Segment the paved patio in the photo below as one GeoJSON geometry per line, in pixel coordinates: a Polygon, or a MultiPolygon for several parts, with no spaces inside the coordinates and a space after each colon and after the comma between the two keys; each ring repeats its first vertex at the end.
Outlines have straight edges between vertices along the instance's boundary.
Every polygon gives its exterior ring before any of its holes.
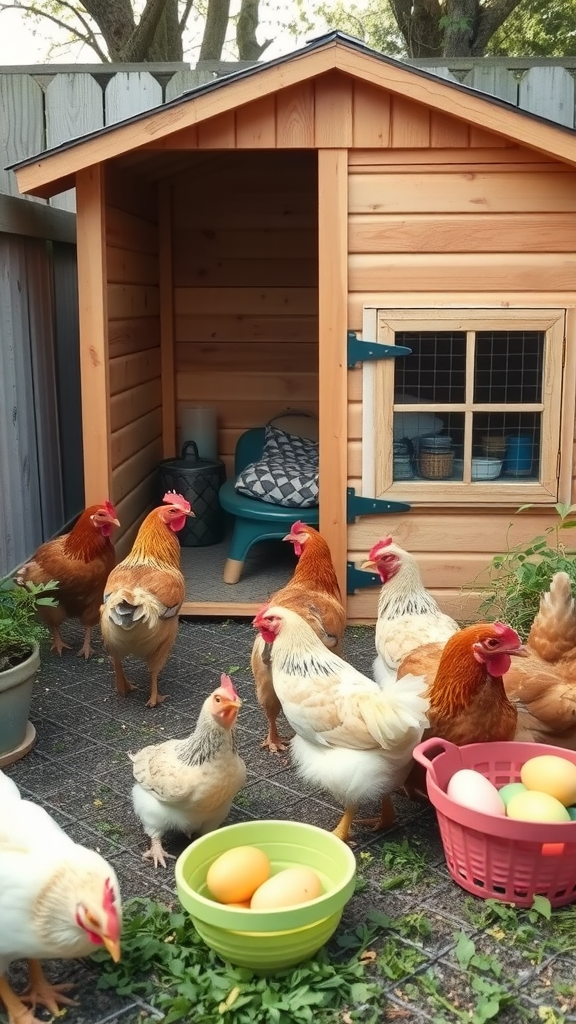
{"type": "MultiPolygon", "coordinates": [[[[193,728],[202,701],[217,684],[222,670],[232,674],[244,702],[238,728],[240,749],[248,768],[248,781],[231,811],[230,820],[271,817],[296,819],[332,828],[340,815],[332,801],[304,786],[287,759],[276,758],[259,747],[265,730],[263,717],[256,703],[248,662],[253,636],[249,621],[182,620],[177,643],[163,675],[162,689],[170,698],[157,710],[146,709],[147,687],[145,667],[137,662],[132,676],[141,688],[125,700],[115,695],[111,670],[97,635],[97,655],[86,665],[67,651],[61,659],[45,651],[34,694],[32,718],[39,734],[34,751],[7,771],[28,798],[40,802],[75,840],[98,849],[116,867],[124,898],[146,896],[171,905],[175,900],[172,869],[156,871],[141,859],[147,841],[131,807],[132,770],[126,752],[163,739],[185,736],[193,728]]],[[[492,1017],[507,1024],[538,1019],[550,1024],[576,1020],[576,955],[555,944],[553,925],[537,922],[530,941],[508,920],[498,921],[481,900],[467,897],[448,877],[433,811],[397,796],[398,825],[384,836],[360,830],[355,833],[360,875],[357,892],[346,909],[340,930],[356,926],[374,909],[405,923],[398,941],[412,966],[407,977],[390,968],[378,971],[389,998],[384,1020],[449,1022],[467,1019],[477,1024],[487,1019],[472,977],[495,979],[498,965],[503,972],[497,984],[510,993],[511,1004],[492,1017]],[[406,840],[420,853],[421,869],[402,871],[402,841],[406,840]],[[401,860],[384,865],[385,850],[399,852],[401,860]],[[410,920],[427,921],[420,934],[410,933],[410,920]],[[462,949],[462,932],[473,940],[473,953],[462,949]],[[401,875],[399,888],[382,888],[395,883],[394,876],[401,875]]],[[[145,1004],[94,988],[98,970],[91,962],[79,962],[63,971],[76,979],[81,1006],[66,1013],[69,1024],[131,1024],[162,1015],[145,1004]]],[[[346,637],[346,655],[361,670],[369,672],[373,654],[373,629],[350,628],[346,637]]],[[[176,836],[166,847],[177,855],[186,841],[176,836]]],[[[81,631],[68,626],[65,637],[80,645],[81,631]]],[[[51,976],[62,977],[63,967],[53,964],[51,976]]],[[[373,945],[386,947],[389,932],[373,945]]],[[[390,966],[399,949],[397,942],[390,954],[390,966]]],[[[333,1022],[344,1020],[340,1012],[334,1011],[333,1022]]]]}

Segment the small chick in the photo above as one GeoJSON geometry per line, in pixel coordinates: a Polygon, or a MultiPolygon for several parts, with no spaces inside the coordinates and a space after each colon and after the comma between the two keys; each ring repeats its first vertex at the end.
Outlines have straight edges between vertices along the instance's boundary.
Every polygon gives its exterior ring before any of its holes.
{"type": "Polygon", "coordinates": [[[143,858],[152,860],[155,868],[160,864],[165,868],[168,855],[162,845],[162,836],[170,829],[179,829],[189,836],[193,833],[202,835],[215,829],[225,820],[236,795],[245,783],[246,769],[244,762],[237,752],[236,719],[242,703],[230,677],[222,673],[221,684],[204,702],[194,731],[190,737],[148,746],[129,756],[134,765],[133,772],[136,782],[132,791],[133,807],[151,841],[150,849],[143,854],[143,858]]]}

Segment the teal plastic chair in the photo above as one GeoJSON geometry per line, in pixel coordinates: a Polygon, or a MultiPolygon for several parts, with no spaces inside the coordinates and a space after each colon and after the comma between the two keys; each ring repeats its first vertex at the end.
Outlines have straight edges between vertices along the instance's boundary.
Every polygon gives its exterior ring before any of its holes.
{"type": "Polygon", "coordinates": [[[238,438],[235,453],[235,478],[223,484],[219,491],[219,498],[222,508],[234,517],[234,527],[223,575],[224,583],[235,584],[239,582],[245,560],[249,550],[255,543],[269,539],[280,539],[285,536],[294,522],[298,520],[316,527],[319,522],[319,506],[301,509],[275,505],[246,496],[236,491],[235,481],[239,473],[249,464],[259,460],[264,449],[265,427],[250,428],[238,438]]]}

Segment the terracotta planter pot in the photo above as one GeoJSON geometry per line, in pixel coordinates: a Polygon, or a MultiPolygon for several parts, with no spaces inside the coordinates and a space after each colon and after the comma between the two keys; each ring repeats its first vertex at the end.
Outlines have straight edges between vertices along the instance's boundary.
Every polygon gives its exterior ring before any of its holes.
{"type": "Polygon", "coordinates": [[[32,694],[34,678],[40,664],[39,648],[36,643],[32,652],[26,660],[14,667],[0,672],[0,768],[10,765],[24,756],[34,745],[36,734],[34,727],[28,720],[32,694]]]}

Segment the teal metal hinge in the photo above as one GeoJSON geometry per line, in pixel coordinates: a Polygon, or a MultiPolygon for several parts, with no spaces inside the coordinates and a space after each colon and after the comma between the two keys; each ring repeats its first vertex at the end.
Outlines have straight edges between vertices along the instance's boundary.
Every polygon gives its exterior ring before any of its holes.
{"type": "Polygon", "coordinates": [[[382,499],[374,499],[356,495],[355,488],[347,488],[347,522],[353,522],[356,517],[360,516],[408,512],[411,508],[410,504],[403,502],[395,502],[382,499]]]}
{"type": "Polygon", "coordinates": [[[378,574],[366,570],[358,569],[353,562],[347,562],[346,569],[347,567],[347,594],[352,594],[357,590],[381,585],[381,580],[378,574]]]}
{"type": "Polygon", "coordinates": [[[394,346],[359,340],[355,331],[347,331],[347,364],[349,369],[360,362],[374,361],[402,356],[408,356],[413,352],[410,348],[403,346],[394,346]]]}

